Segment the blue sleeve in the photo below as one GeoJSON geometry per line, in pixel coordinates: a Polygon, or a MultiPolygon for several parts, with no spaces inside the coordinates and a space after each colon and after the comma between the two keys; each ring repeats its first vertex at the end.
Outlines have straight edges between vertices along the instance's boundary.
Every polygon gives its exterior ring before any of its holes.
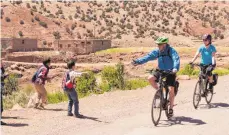
{"type": "Polygon", "coordinates": [[[212,53],[216,52],[216,49],[214,45],[212,48],[212,53]]]}
{"type": "Polygon", "coordinates": [[[143,64],[151,60],[153,60],[157,59],[158,55],[158,50],[154,50],[145,56],[136,60],[135,62],[138,64],[143,64]]]}
{"type": "Polygon", "coordinates": [[[180,58],[176,50],[172,48],[171,50],[171,54],[173,62],[173,68],[179,70],[180,68],[180,58]]]}
{"type": "Polygon", "coordinates": [[[202,51],[202,47],[203,46],[199,47],[198,52],[201,53],[202,51]]]}

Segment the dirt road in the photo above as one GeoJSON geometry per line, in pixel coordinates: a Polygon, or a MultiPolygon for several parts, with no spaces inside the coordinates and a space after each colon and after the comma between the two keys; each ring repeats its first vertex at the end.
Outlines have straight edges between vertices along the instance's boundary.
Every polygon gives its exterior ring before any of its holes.
{"type": "Polygon", "coordinates": [[[84,119],[78,119],[66,116],[67,103],[62,103],[54,105],[48,105],[46,110],[25,109],[14,111],[5,111],[3,114],[3,120],[10,124],[1,128],[4,135],[146,135],[159,134],[182,135],[229,135],[229,76],[219,77],[219,83],[215,89],[216,93],[213,98],[212,104],[210,106],[206,105],[205,100],[201,100],[201,107],[197,110],[194,109],[192,103],[192,96],[194,85],[197,80],[182,81],[179,93],[176,99],[175,114],[176,121],[167,121],[163,112],[162,120],[156,128],[151,121],[150,111],[151,107],[151,103],[154,92],[151,87],[146,87],[146,88],[133,91],[118,91],[102,94],[104,95],[94,95],[80,100],[80,112],[88,117],[84,119]]]}

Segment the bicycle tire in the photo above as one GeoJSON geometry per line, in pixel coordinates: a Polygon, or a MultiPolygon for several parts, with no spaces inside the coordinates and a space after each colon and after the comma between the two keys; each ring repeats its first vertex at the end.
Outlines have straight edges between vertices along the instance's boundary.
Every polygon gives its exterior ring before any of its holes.
{"type": "MultiPolygon", "coordinates": [[[[205,90],[206,94],[205,95],[205,99],[207,104],[210,104],[212,100],[213,96],[213,93],[214,87],[212,91],[210,91],[206,89],[205,90]],[[210,99],[208,99],[209,95],[210,93],[210,99]]],[[[208,85],[210,85],[208,81],[206,84],[206,87],[204,88],[208,88],[208,85]]]]}
{"type": "Polygon", "coordinates": [[[165,114],[168,120],[172,119],[171,118],[171,115],[169,113],[170,106],[170,102],[168,101],[167,100],[166,111],[165,109],[165,114]]]}
{"type": "Polygon", "coordinates": [[[153,122],[155,126],[157,126],[159,122],[161,117],[161,113],[163,108],[162,107],[162,94],[160,90],[158,90],[155,94],[153,99],[151,111],[151,117],[153,122]],[[156,106],[155,108],[156,100],[157,99],[161,100],[160,101],[159,108],[158,106],[159,111],[158,109],[159,113],[159,115],[157,119],[154,117],[154,113],[156,112],[156,106]]]}
{"type": "Polygon", "coordinates": [[[199,104],[201,100],[201,93],[200,82],[199,80],[196,84],[193,95],[193,105],[195,109],[197,109],[199,104]],[[196,94],[198,97],[198,99],[196,99],[196,94]],[[197,91],[198,90],[200,91],[197,91]]]}

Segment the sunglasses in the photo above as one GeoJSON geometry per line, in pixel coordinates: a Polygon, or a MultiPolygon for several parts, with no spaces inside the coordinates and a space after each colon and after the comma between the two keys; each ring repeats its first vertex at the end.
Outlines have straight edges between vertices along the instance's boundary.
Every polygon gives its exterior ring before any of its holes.
{"type": "Polygon", "coordinates": [[[203,41],[208,41],[208,39],[203,39],[203,41]]]}

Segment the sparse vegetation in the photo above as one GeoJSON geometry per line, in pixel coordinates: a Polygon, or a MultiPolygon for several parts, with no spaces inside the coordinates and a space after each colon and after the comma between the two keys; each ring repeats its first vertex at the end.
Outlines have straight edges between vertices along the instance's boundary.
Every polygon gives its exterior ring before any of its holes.
{"type": "Polygon", "coordinates": [[[23,25],[24,23],[23,19],[22,21],[21,19],[20,24],[23,25]]]}
{"type": "Polygon", "coordinates": [[[5,17],[5,21],[8,22],[10,22],[11,21],[9,17],[5,17]]]}
{"type": "Polygon", "coordinates": [[[35,20],[37,21],[41,21],[40,20],[38,16],[35,16],[35,20]]]}
{"type": "Polygon", "coordinates": [[[76,27],[76,24],[74,24],[76,23],[72,24],[71,28],[73,31],[76,27]]]}
{"type": "Polygon", "coordinates": [[[40,21],[39,24],[40,25],[44,27],[45,28],[49,27],[47,25],[47,23],[40,21]]]}
{"type": "Polygon", "coordinates": [[[32,8],[31,7],[29,3],[26,3],[26,7],[28,8],[32,8]]]}
{"type": "Polygon", "coordinates": [[[56,32],[53,32],[53,34],[55,38],[56,39],[60,39],[61,37],[60,33],[58,31],[54,31],[56,32]]]}
{"type": "Polygon", "coordinates": [[[19,31],[18,33],[20,37],[23,37],[24,36],[22,32],[23,31],[19,31]]]}

